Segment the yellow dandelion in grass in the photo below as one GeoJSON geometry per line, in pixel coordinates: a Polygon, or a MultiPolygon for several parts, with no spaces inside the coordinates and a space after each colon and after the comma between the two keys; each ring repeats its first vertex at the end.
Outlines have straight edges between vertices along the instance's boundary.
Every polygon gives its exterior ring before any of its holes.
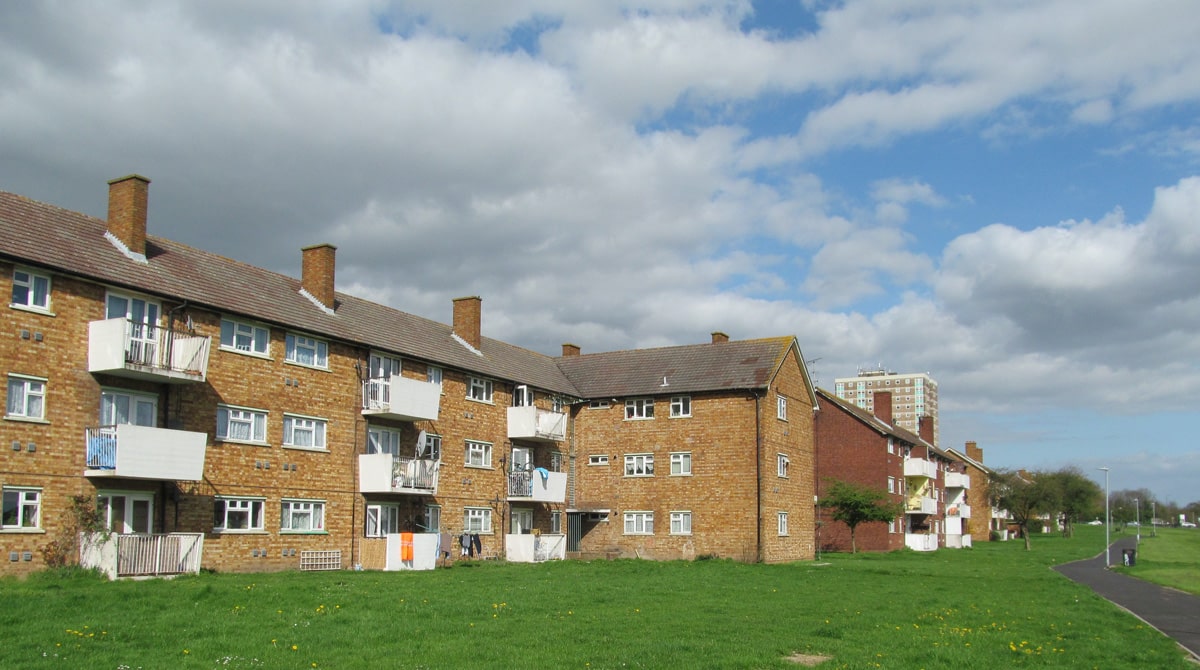
{"type": "Polygon", "coordinates": [[[297,651],[298,649],[298,645],[293,644],[291,647],[291,648],[293,651],[297,651]]]}
{"type": "Polygon", "coordinates": [[[190,654],[190,651],[187,649],[183,649],[182,652],[185,656],[186,655],[190,654]]]}

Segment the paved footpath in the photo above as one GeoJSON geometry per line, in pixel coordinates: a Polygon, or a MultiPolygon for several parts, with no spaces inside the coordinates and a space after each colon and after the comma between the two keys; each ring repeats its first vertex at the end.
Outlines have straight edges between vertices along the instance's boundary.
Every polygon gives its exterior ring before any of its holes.
{"type": "MultiPolygon", "coordinates": [[[[1072,580],[1090,587],[1098,594],[1132,613],[1177,642],[1192,654],[1195,659],[1200,659],[1200,597],[1177,590],[1157,585],[1106,569],[1104,553],[1094,558],[1055,566],[1056,570],[1072,580]]],[[[1113,565],[1120,565],[1123,558],[1122,550],[1135,548],[1136,537],[1127,537],[1114,542],[1110,548],[1113,565]]]]}

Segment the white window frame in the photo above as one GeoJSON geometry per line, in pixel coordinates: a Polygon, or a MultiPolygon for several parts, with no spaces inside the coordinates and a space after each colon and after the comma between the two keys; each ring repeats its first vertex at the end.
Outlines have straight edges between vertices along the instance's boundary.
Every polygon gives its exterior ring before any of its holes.
{"type": "Polygon", "coordinates": [[[427,504],[425,507],[425,527],[428,532],[440,532],[441,526],[441,506],[436,504],[427,504]]]}
{"type": "Polygon", "coordinates": [[[297,365],[320,369],[328,369],[328,343],[323,340],[309,336],[289,332],[286,336],[286,341],[285,361],[297,365]],[[307,353],[303,358],[308,358],[310,354],[313,361],[302,360],[302,354],[307,353]]]}
{"type": "Polygon", "coordinates": [[[440,462],[442,457],[442,436],[431,433],[426,433],[425,440],[421,453],[423,457],[440,462]]]}
{"type": "Polygon", "coordinates": [[[636,398],[626,400],[625,405],[625,420],[649,420],[654,418],[654,398],[636,398]]]}
{"type": "Polygon", "coordinates": [[[670,455],[670,476],[690,476],[692,473],[692,456],[691,452],[672,452],[670,455]]]}
{"type": "Polygon", "coordinates": [[[439,388],[442,387],[444,374],[442,368],[434,365],[429,365],[426,372],[427,382],[437,385],[439,388]]]}
{"type": "Polygon", "coordinates": [[[563,534],[563,527],[562,523],[563,513],[557,510],[553,510],[550,512],[551,526],[551,534],[563,534]]]}
{"type": "Polygon", "coordinates": [[[691,409],[691,399],[690,395],[681,395],[677,396],[672,396],[670,400],[670,417],[675,418],[684,418],[692,416],[691,409]]]}
{"type": "Polygon", "coordinates": [[[670,535],[692,535],[692,511],[672,511],[670,514],[670,535]]]}
{"type": "Polygon", "coordinates": [[[281,501],[280,533],[325,533],[325,508],[326,504],[324,500],[294,499],[285,499],[281,501]]]}
{"type": "Polygon", "coordinates": [[[785,421],[787,420],[787,397],[781,394],[777,394],[777,419],[785,421]]]}
{"type": "Polygon", "coordinates": [[[244,533],[265,532],[265,498],[259,497],[235,497],[217,496],[214,500],[214,519],[213,528],[214,532],[227,533],[244,533]],[[230,527],[229,523],[231,514],[244,514],[246,519],[245,527],[230,527]],[[222,518],[218,524],[217,516],[220,512],[222,518]]]}
{"type": "Polygon", "coordinates": [[[465,440],[464,451],[464,466],[474,468],[492,468],[492,460],[493,444],[488,442],[473,440],[465,440]]]}
{"type": "Polygon", "coordinates": [[[896,478],[892,476],[887,476],[887,487],[888,493],[896,493],[896,478]]]}
{"type": "Polygon", "coordinates": [[[465,507],[463,511],[463,532],[468,533],[488,534],[492,533],[492,509],[489,507],[465,507]]]}
{"type": "Polygon", "coordinates": [[[47,379],[19,374],[9,373],[7,383],[6,408],[5,417],[36,421],[45,421],[47,379]]]}
{"type": "Polygon", "coordinates": [[[283,447],[320,451],[327,451],[327,420],[322,418],[291,414],[284,414],[283,447]],[[311,435],[311,444],[303,444],[297,443],[297,435],[311,435]]]}
{"type": "Polygon", "coordinates": [[[220,327],[220,349],[241,354],[264,357],[268,358],[270,354],[270,328],[250,322],[230,317],[222,317],[220,327]],[[227,342],[227,325],[229,330],[227,342]]]}
{"type": "Polygon", "coordinates": [[[783,537],[789,535],[789,529],[788,512],[781,511],[777,513],[777,526],[778,536],[783,537]]]}
{"type": "Polygon", "coordinates": [[[41,489],[36,487],[11,487],[5,486],[0,497],[2,501],[2,515],[0,521],[4,530],[23,531],[35,531],[41,529],[41,489]],[[32,515],[31,523],[26,523],[28,510],[32,510],[32,515]],[[15,513],[12,519],[8,518],[10,513],[15,513]]]}
{"type": "Polygon", "coordinates": [[[790,459],[787,454],[779,453],[777,455],[777,476],[780,478],[788,478],[789,474],[790,459]]]}
{"type": "Polygon", "coordinates": [[[376,425],[368,425],[368,454],[389,454],[395,456],[400,456],[402,432],[398,429],[376,425]]]}
{"type": "Polygon", "coordinates": [[[609,465],[609,455],[595,454],[593,455],[589,455],[588,466],[605,466],[609,465]]]}
{"type": "Polygon", "coordinates": [[[19,267],[16,267],[13,272],[11,301],[10,306],[15,308],[46,313],[50,313],[52,281],[49,275],[19,267]],[[43,305],[37,302],[38,287],[39,283],[43,284],[43,305]],[[18,301],[18,289],[24,289],[25,296],[24,301],[18,301]],[[21,274],[25,275],[24,279],[19,278],[21,274]]]}
{"type": "Polygon", "coordinates": [[[608,409],[612,406],[608,400],[590,400],[588,404],[588,409],[608,409]]]}
{"type": "Polygon", "coordinates": [[[514,386],[512,401],[512,406],[516,407],[533,406],[535,398],[533,390],[525,383],[514,386]]]}
{"type": "Polygon", "coordinates": [[[559,413],[563,413],[566,404],[564,398],[561,396],[556,395],[551,397],[551,411],[559,413]]]}
{"type": "Polygon", "coordinates": [[[227,405],[217,405],[217,418],[216,439],[225,442],[229,442],[262,445],[267,443],[267,428],[268,412],[264,410],[227,405]],[[230,437],[230,428],[235,425],[248,425],[250,430],[250,438],[230,437]]]}
{"type": "Polygon", "coordinates": [[[895,448],[894,439],[890,436],[887,440],[887,454],[895,454],[895,448]]]}
{"type": "Polygon", "coordinates": [[[627,511],[623,514],[624,520],[623,535],[653,535],[654,515],[653,511],[627,511]]]}
{"type": "Polygon", "coordinates": [[[384,537],[388,534],[399,533],[400,507],[398,503],[367,503],[364,519],[364,537],[375,538],[384,537]]]}
{"type": "Polygon", "coordinates": [[[466,398],[471,401],[487,403],[493,403],[494,395],[494,384],[493,380],[485,378],[472,376],[468,378],[467,391],[466,398]]]}
{"type": "Polygon", "coordinates": [[[624,477],[654,477],[654,455],[650,453],[640,453],[638,454],[629,454],[624,456],[624,477]]]}

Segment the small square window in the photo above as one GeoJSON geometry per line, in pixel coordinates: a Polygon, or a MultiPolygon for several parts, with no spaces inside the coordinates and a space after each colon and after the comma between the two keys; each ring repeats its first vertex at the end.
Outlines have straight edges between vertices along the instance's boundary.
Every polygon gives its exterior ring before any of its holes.
{"type": "Polygon", "coordinates": [[[6,416],[40,420],[44,418],[45,404],[46,382],[42,379],[10,375],[7,384],[7,399],[6,416]]]}
{"type": "Polygon", "coordinates": [[[465,448],[464,465],[472,467],[491,467],[492,457],[492,444],[469,440],[465,442],[465,448]]]}
{"type": "Polygon", "coordinates": [[[690,452],[677,452],[670,454],[670,463],[671,475],[692,475],[692,456],[690,452]]]}
{"type": "Polygon", "coordinates": [[[692,535],[692,514],[690,511],[670,512],[670,535],[692,535]]]}
{"type": "Polygon", "coordinates": [[[48,311],[50,307],[50,280],[49,276],[20,269],[16,269],[13,274],[11,306],[29,308],[39,310],[48,311]]]}
{"type": "Polygon", "coordinates": [[[470,377],[467,392],[467,398],[476,401],[489,403],[493,402],[494,385],[492,380],[475,377],[470,377]]]}
{"type": "Polygon", "coordinates": [[[671,398],[670,413],[671,417],[691,417],[691,400],[690,396],[683,396],[675,396],[671,398]]]}
{"type": "Polygon", "coordinates": [[[603,465],[609,465],[609,455],[590,455],[589,458],[588,465],[594,465],[592,466],[603,465]]]}

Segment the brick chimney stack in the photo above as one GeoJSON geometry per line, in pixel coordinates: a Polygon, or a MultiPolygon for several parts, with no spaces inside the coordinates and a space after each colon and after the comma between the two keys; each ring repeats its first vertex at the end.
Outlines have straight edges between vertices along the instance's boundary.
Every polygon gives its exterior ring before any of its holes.
{"type": "Polygon", "coordinates": [[[107,230],[131,252],[144,256],[146,249],[146,237],[149,178],[134,174],[109,181],[109,192],[107,230]]]}
{"type": "Polygon", "coordinates": [[[983,450],[977,446],[976,441],[967,441],[965,444],[965,453],[970,458],[981,464],[983,463],[983,450]]]}
{"type": "Polygon", "coordinates": [[[888,391],[875,391],[873,395],[873,412],[876,417],[889,425],[893,425],[893,414],[892,393],[888,391]]]}
{"type": "Polygon", "coordinates": [[[729,342],[729,337],[725,332],[715,331],[711,333],[712,340],[712,344],[720,344],[729,342]]]}
{"type": "Polygon", "coordinates": [[[918,418],[919,436],[924,440],[930,444],[934,444],[933,416],[923,415],[918,418]]]}
{"type": "Polygon", "coordinates": [[[302,248],[302,288],[309,294],[327,308],[333,309],[335,305],[335,268],[336,246],[327,243],[323,243],[302,248]]]}
{"type": "Polygon", "coordinates": [[[453,332],[476,350],[481,350],[481,298],[477,296],[470,296],[453,299],[453,332]]]}
{"type": "Polygon", "coordinates": [[[570,357],[579,356],[581,352],[581,348],[575,344],[565,343],[562,346],[562,357],[570,357]]]}

